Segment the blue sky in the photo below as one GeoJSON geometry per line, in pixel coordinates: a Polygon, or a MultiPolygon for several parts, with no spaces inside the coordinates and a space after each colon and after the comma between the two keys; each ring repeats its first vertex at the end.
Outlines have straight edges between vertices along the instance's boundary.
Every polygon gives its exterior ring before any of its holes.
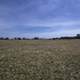
{"type": "Polygon", "coordinates": [[[70,36],[75,35],[79,33],[80,33],[80,0],[0,0],[0,36],[7,37],[32,37],[36,36],[41,37],[53,37],[66,36],[70,36]]]}

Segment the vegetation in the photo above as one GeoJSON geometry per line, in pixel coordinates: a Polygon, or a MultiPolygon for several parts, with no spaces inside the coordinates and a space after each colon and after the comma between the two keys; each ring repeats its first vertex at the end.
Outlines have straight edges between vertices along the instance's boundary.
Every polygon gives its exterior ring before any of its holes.
{"type": "Polygon", "coordinates": [[[51,38],[47,39],[43,38],[35,37],[31,39],[25,37],[21,38],[22,37],[16,37],[11,39],[7,37],[6,38],[2,37],[1,36],[0,40],[56,40],[69,39],[80,39],[80,34],[75,35],[77,36],[72,36],[70,37],[66,36],[58,38],[59,37],[55,38],[51,38]]]}
{"type": "Polygon", "coordinates": [[[26,40],[28,41],[22,40],[1,40],[0,43],[0,80],[80,80],[80,40],[76,39],[74,40],[26,40]]]}

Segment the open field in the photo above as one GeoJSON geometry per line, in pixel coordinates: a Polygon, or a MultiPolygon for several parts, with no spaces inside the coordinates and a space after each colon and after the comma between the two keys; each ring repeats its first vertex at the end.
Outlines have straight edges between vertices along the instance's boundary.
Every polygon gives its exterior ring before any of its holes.
{"type": "Polygon", "coordinates": [[[22,41],[24,40],[19,41],[9,40],[8,41],[2,40],[4,41],[0,41],[0,80],[80,80],[80,40],[54,40],[56,41],[50,40],[28,40],[22,41]]]}

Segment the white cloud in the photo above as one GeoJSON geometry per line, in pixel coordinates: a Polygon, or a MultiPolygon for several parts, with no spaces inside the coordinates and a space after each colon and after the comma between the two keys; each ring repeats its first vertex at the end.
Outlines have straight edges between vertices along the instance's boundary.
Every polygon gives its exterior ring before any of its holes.
{"type": "Polygon", "coordinates": [[[63,30],[55,32],[46,32],[38,34],[36,34],[36,36],[48,38],[56,37],[67,36],[74,36],[79,33],[80,33],[80,29],[77,29],[73,30],[63,30]]]}
{"type": "Polygon", "coordinates": [[[54,32],[47,32],[37,33],[29,34],[31,33],[27,33],[13,32],[7,32],[6,34],[2,34],[3,36],[16,37],[24,37],[31,38],[35,37],[46,38],[51,38],[55,37],[68,36],[74,36],[79,33],[80,33],[80,29],[73,29],[71,30],[61,30],[56,32],[52,31],[54,32]]]}
{"type": "Polygon", "coordinates": [[[32,27],[36,26],[39,27],[37,26],[44,27],[53,27],[51,28],[58,27],[64,27],[62,28],[68,27],[68,28],[73,26],[74,27],[79,26],[80,24],[80,20],[73,21],[75,20],[71,21],[67,20],[69,21],[52,21],[54,22],[50,21],[52,22],[48,21],[50,22],[45,21],[47,22],[43,21],[44,22],[38,21],[36,23],[36,21],[28,23],[23,23],[23,25],[27,26],[31,26],[32,27]]]}

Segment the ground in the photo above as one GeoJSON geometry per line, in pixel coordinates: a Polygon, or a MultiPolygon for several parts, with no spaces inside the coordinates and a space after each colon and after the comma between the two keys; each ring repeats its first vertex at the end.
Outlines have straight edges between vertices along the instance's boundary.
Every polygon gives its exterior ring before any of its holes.
{"type": "Polygon", "coordinates": [[[17,40],[2,40],[4,41],[0,41],[0,80],[80,80],[80,40],[24,40],[19,41],[17,40]]]}

